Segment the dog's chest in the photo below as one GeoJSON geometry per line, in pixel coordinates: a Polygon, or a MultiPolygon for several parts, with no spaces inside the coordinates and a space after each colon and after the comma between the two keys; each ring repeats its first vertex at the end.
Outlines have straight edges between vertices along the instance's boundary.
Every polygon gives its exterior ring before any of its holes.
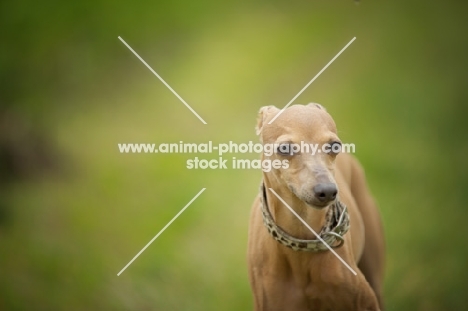
{"type": "Polygon", "coordinates": [[[310,286],[305,290],[304,297],[304,303],[307,307],[307,310],[322,311],[331,311],[348,310],[352,310],[355,305],[355,303],[350,295],[348,291],[344,290],[341,288],[335,288],[328,286],[310,286]]]}
{"type": "Polygon", "coordinates": [[[294,287],[295,297],[300,300],[303,310],[326,311],[354,310],[357,303],[358,294],[356,291],[356,286],[352,280],[343,279],[341,273],[337,274],[333,273],[333,270],[320,270],[314,271],[313,275],[305,273],[301,276],[297,274],[294,281],[288,283],[294,287]]]}

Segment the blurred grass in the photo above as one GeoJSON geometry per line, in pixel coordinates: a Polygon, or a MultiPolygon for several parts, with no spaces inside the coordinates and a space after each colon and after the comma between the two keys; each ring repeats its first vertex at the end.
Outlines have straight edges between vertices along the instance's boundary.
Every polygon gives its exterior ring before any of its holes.
{"type": "Polygon", "coordinates": [[[336,120],[343,141],[354,142],[383,215],[388,249],[385,293],[388,310],[462,310],[467,303],[468,273],[466,266],[467,169],[466,82],[468,43],[462,33],[468,23],[463,13],[467,5],[459,2],[379,1],[294,2],[234,2],[226,4],[210,1],[194,4],[184,1],[137,4],[104,1],[69,3],[49,1],[45,4],[2,2],[0,12],[2,29],[7,29],[0,60],[3,106],[19,112],[44,132],[65,154],[62,172],[2,185],[2,203],[12,211],[8,222],[0,226],[0,309],[10,310],[220,310],[250,310],[252,305],[245,258],[249,210],[260,180],[261,172],[252,170],[186,170],[185,161],[195,155],[119,155],[117,142],[216,142],[256,140],[254,129],[257,110],[264,105],[284,106],[354,35],[358,40],[298,98],[297,103],[318,102],[324,104],[336,120]],[[209,124],[203,126],[116,38],[121,35],[209,124]],[[203,186],[208,189],[120,277],[115,275],[203,186]]]}

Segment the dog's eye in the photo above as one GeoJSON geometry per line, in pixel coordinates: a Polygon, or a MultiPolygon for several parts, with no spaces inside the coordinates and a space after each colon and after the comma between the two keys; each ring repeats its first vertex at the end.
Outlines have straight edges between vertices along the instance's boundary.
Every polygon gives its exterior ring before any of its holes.
{"type": "Polygon", "coordinates": [[[277,154],[284,156],[288,156],[293,154],[292,145],[293,144],[287,143],[281,143],[277,148],[277,154]]]}
{"type": "Polygon", "coordinates": [[[326,153],[327,153],[331,155],[336,155],[340,153],[341,151],[342,146],[341,142],[336,141],[328,144],[329,145],[326,151],[326,153]]]}

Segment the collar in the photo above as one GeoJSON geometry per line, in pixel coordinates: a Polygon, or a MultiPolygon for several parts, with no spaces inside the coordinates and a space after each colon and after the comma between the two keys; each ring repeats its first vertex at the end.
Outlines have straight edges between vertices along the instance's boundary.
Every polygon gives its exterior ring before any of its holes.
{"type": "MultiPolygon", "coordinates": [[[[264,223],[270,235],[278,242],[296,251],[301,251],[318,252],[328,250],[328,248],[318,239],[307,240],[293,237],[276,224],[269,209],[267,200],[265,187],[263,182],[260,187],[261,195],[261,209],[264,223]]],[[[322,239],[332,248],[336,248],[341,247],[344,243],[344,236],[350,228],[349,215],[346,206],[337,199],[329,208],[329,210],[326,216],[326,222],[319,234],[322,239]]]]}

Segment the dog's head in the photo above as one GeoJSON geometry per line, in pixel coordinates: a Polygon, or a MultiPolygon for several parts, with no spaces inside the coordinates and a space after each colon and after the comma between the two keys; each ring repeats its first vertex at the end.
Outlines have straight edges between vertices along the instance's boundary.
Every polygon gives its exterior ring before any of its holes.
{"type": "Polygon", "coordinates": [[[297,197],[311,206],[317,208],[322,208],[327,206],[335,200],[338,190],[334,177],[335,159],[341,148],[341,142],[337,135],[336,126],[332,118],[321,105],[313,103],[308,105],[294,105],[286,109],[275,119],[274,119],[281,110],[273,106],[262,107],[259,112],[256,130],[264,147],[262,161],[270,161],[279,160],[287,165],[276,166],[269,172],[265,173],[270,182],[282,187],[287,187],[297,197]]]}

